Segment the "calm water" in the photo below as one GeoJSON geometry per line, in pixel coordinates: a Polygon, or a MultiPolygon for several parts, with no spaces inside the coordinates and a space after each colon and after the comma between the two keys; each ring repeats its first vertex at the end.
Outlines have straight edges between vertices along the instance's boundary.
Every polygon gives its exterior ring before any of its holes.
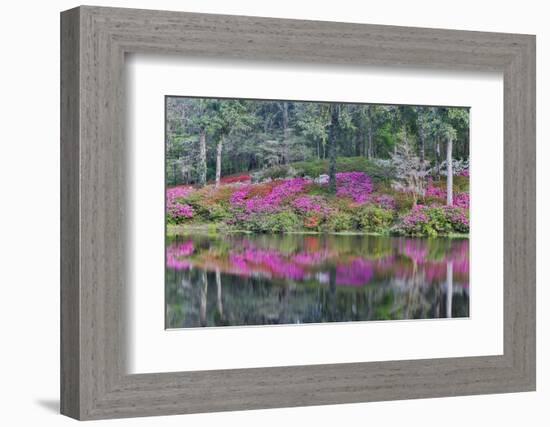
{"type": "Polygon", "coordinates": [[[212,237],[202,235],[180,237],[168,241],[166,257],[166,312],[168,328],[235,325],[292,324],[299,323],[461,317],[469,317],[469,241],[465,239],[415,239],[371,236],[317,235],[229,235],[212,237]]]}

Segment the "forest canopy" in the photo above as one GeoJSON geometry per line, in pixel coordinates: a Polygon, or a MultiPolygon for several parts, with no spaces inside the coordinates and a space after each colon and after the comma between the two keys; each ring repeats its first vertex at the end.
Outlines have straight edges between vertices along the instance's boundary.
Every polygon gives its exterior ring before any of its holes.
{"type": "Polygon", "coordinates": [[[469,156],[469,109],[463,108],[395,105],[360,104],[284,101],[166,97],[166,173],[167,185],[192,184],[201,186],[224,176],[304,162],[329,160],[332,146],[334,158],[361,157],[369,159],[390,159],[398,150],[400,144],[406,143],[427,167],[439,170],[446,157],[446,143],[452,138],[452,159],[467,160],[469,156]]]}

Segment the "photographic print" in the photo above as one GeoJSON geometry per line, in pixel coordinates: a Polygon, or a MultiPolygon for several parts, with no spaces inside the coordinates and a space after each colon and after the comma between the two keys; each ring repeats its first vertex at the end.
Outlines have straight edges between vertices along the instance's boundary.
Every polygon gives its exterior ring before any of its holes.
{"type": "Polygon", "coordinates": [[[167,329],[180,328],[268,325],[469,317],[469,107],[365,104],[304,101],[206,98],[165,96],[165,203],[166,231],[165,308],[167,329]]]}

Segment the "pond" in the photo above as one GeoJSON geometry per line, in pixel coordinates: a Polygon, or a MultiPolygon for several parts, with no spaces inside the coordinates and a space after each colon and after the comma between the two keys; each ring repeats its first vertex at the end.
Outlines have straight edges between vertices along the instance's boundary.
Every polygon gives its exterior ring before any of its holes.
{"type": "Polygon", "coordinates": [[[166,328],[179,328],[362,321],[469,317],[469,240],[453,238],[420,239],[361,235],[314,235],[300,234],[266,235],[228,234],[215,236],[203,235],[180,236],[167,239],[166,256],[166,328]]]}

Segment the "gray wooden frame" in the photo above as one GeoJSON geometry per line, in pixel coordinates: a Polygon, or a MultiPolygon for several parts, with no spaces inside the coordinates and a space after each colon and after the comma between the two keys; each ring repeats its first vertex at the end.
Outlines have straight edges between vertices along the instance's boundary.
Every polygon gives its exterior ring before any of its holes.
{"type": "Polygon", "coordinates": [[[217,15],[83,6],[61,13],[61,413],[79,419],[95,419],[313,405],[535,390],[535,36],[506,34],[217,15]],[[191,56],[293,61],[303,63],[434,67],[455,70],[490,70],[504,73],[504,355],[497,356],[436,359],[128,375],[125,370],[125,279],[127,275],[126,252],[125,204],[124,59],[128,52],[164,53],[191,56]]]}

